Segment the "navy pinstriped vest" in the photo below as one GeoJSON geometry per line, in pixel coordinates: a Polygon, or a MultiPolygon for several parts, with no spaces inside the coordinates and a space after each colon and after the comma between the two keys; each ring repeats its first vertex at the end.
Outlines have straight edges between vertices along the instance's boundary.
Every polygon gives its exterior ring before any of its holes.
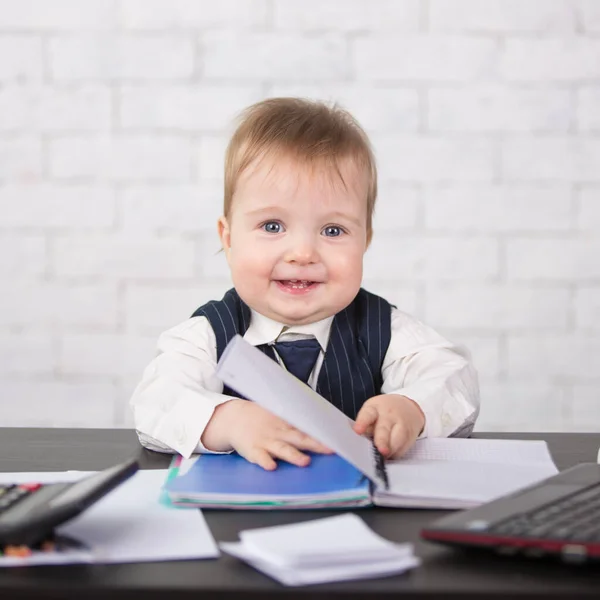
{"type": "MultiPolygon", "coordinates": [[[[352,303],[334,317],[327,347],[315,390],[351,418],[355,418],[363,403],[371,397],[380,394],[382,384],[381,367],[391,339],[391,305],[384,299],[361,289],[352,303]]],[[[236,334],[244,335],[250,324],[251,314],[250,308],[242,301],[235,290],[231,288],[220,301],[211,301],[197,309],[191,317],[206,316],[215,334],[218,360],[229,342],[236,334]]],[[[264,353],[275,359],[274,353],[270,347],[259,347],[264,353]]],[[[226,387],[223,394],[239,397],[238,393],[226,387]]]]}

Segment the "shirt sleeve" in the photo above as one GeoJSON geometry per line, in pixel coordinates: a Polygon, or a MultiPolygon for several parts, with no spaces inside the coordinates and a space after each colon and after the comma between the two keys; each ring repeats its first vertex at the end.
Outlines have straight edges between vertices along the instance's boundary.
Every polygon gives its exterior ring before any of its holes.
{"type": "Polygon", "coordinates": [[[382,366],[383,385],[382,394],[399,394],[410,398],[418,404],[424,413],[426,422],[420,437],[468,436],[472,430],[479,412],[480,404],[478,378],[467,350],[450,342],[433,330],[416,319],[392,307],[391,324],[391,341],[382,366]]]}
{"type": "Polygon", "coordinates": [[[178,453],[187,458],[194,452],[210,452],[199,442],[203,432],[217,406],[232,398],[223,394],[223,384],[215,375],[217,358],[215,336],[208,320],[202,316],[192,318],[161,334],[157,345],[158,353],[144,371],[141,381],[136,388],[130,401],[133,412],[135,425],[140,442],[145,447],[159,452],[178,453]]]}

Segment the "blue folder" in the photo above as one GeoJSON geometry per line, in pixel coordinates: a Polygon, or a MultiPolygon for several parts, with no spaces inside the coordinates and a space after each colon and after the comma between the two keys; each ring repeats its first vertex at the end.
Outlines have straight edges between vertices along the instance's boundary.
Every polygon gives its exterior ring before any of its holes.
{"type": "Polygon", "coordinates": [[[298,467],[282,461],[278,463],[277,470],[267,471],[234,453],[225,455],[201,455],[187,472],[172,472],[178,467],[174,466],[163,488],[171,504],[176,506],[226,508],[306,508],[344,506],[362,506],[370,504],[370,484],[366,477],[352,465],[337,455],[311,454],[311,463],[305,467],[298,467]]]}

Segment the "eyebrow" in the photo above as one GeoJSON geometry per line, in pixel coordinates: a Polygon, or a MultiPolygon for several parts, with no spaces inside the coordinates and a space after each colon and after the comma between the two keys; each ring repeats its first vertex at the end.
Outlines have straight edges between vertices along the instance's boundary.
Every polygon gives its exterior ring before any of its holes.
{"type": "Polygon", "coordinates": [[[339,218],[347,220],[358,226],[362,226],[362,224],[360,220],[345,213],[339,212],[335,212],[333,213],[329,213],[328,216],[329,217],[333,219],[339,218]]]}
{"type": "MultiPolygon", "coordinates": [[[[268,206],[259,208],[246,213],[248,216],[255,217],[264,214],[275,213],[279,212],[284,214],[288,213],[286,209],[277,205],[268,206]]],[[[326,214],[327,219],[335,220],[340,219],[349,221],[360,228],[363,224],[360,220],[345,213],[338,211],[326,214]]]]}
{"type": "Polygon", "coordinates": [[[248,212],[249,213],[245,213],[250,216],[257,215],[264,213],[277,212],[277,211],[282,212],[286,212],[285,209],[280,206],[274,205],[270,206],[268,206],[259,208],[248,212]]]}

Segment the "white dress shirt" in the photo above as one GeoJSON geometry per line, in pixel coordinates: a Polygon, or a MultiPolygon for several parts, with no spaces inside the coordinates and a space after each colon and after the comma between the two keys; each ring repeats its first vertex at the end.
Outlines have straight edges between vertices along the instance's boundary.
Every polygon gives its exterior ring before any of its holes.
{"type": "MultiPolygon", "coordinates": [[[[223,384],[215,374],[217,356],[215,335],[206,316],[190,318],[160,335],[158,342],[158,355],[147,367],[131,399],[135,425],[141,444],[152,450],[180,454],[187,458],[194,452],[210,452],[199,441],[217,405],[232,399],[223,394],[223,384]]],[[[452,435],[469,435],[479,411],[479,392],[477,374],[470,362],[468,352],[446,340],[432,329],[405,313],[392,307],[391,320],[391,339],[382,367],[383,383],[381,393],[405,395],[418,403],[425,416],[425,427],[420,437],[446,437],[452,435]]],[[[313,337],[320,343],[321,352],[307,383],[315,389],[329,337],[333,316],[309,325],[286,327],[252,310],[251,323],[243,338],[253,345],[313,337]]]]}

